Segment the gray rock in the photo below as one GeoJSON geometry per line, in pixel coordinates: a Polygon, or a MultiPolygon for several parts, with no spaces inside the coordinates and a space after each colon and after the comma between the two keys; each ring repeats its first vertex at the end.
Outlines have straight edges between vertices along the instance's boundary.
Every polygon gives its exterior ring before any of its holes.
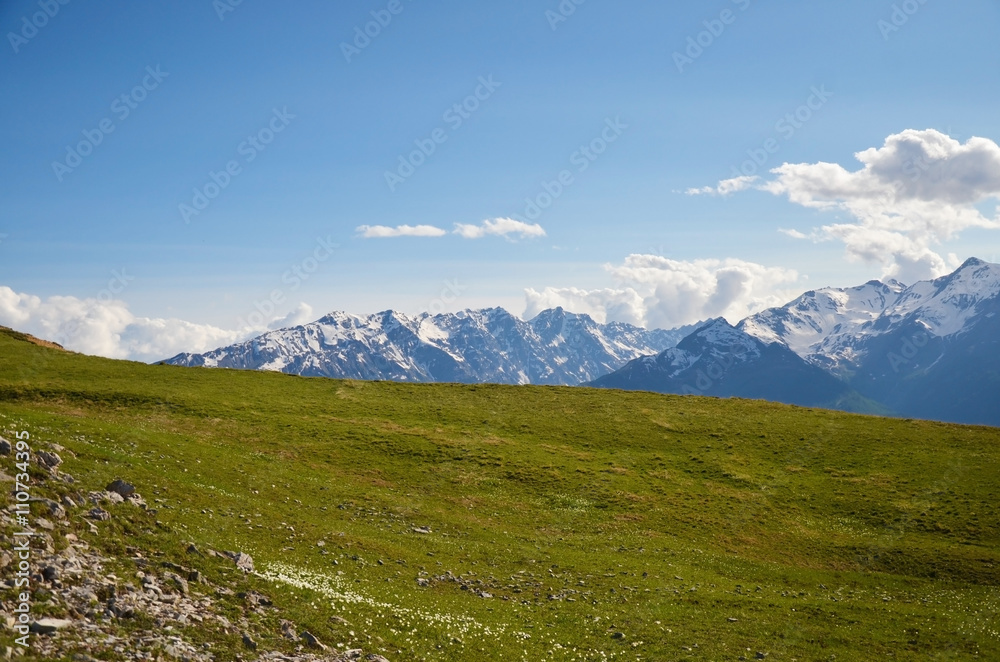
{"type": "Polygon", "coordinates": [[[327,650],[327,646],[321,643],[314,635],[307,631],[302,633],[301,637],[306,643],[310,648],[321,650],[327,650]]]}
{"type": "Polygon", "coordinates": [[[365,659],[369,662],[390,662],[387,658],[377,654],[368,654],[365,659]]]}
{"type": "Polygon", "coordinates": [[[51,634],[60,629],[72,626],[74,622],[69,620],[49,618],[43,618],[32,622],[29,626],[29,631],[41,634],[51,634]]]}
{"type": "Polygon", "coordinates": [[[187,580],[172,572],[168,572],[164,574],[165,579],[173,583],[176,588],[184,595],[189,595],[189,584],[187,580]]]}
{"type": "Polygon", "coordinates": [[[58,473],[58,466],[62,464],[63,460],[58,454],[46,451],[37,451],[33,454],[33,458],[38,464],[47,469],[54,474],[58,473]]]}
{"type": "Polygon", "coordinates": [[[243,643],[248,649],[256,651],[257,649],[257,643],[245,632],[241,633],[243,643]]]}
{"type": "Polygon", "coordinates": [[[294,641],[298,638],[296,633],[296,629],[294,623],[286,620],[281,620],[281,631],[283,636],[288,639],[294,641]]]}
{"type": "Polygon", "coordinates": [[[117,478],[106,487],[107,491],[119,494],[121,497],[126,498],[135,493],[136,489],[135,486],[119,478],[117,478]]]}
{"type": "Polygon", "coordinates": [[[111,519],[111,515],[107,511],[100,508],[96,507],[89,510],[85,517],[99,521],[107,521],[111,519]]]}
{"type": "Polygon", "coordinates": [[[0,437],[0,455],[6,456],[11,454],[13,450],[13,446],[9,441],[2,437],[0,437]]]}
{"type": "Polygon", "coordinates": [[[242,552],[238,552],[231,557],[237,568],[246,572],[250,573],[254,572],[254,565],[252,557],[248,554],[242,552]]]}

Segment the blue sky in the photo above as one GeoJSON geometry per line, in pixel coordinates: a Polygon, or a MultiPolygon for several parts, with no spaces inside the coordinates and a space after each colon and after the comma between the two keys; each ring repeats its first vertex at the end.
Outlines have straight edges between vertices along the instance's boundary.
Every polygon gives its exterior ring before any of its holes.
{"type": "MultiPolygon", "coordinates": [[[[813,190],[810,205],[792,201],[804,181],[790,174],[779,189],[761,190],[781,164],[835,163],[852,172],[862,166],[853,156],[907,130],[936,130],[964,144],[973,136],[1000,141],[1000,91],[988,73],[999,69],[1000,4],[995,0],[764,2],[755,0],[673,3],[587,0],[581,3],[548,1],[489,3],[407,0],[352,3],[187,0],[181,3],[14,1],[0,3],[0,83],[5,103],[0,104],[0,285],[23,299],[5,321],[34,328],[23,297],[108,299],[109,287],[119,314],[235,330],[276,290],[281,294],[271,317],[345,310],[362,314],[392,307],[406,312],[500,305],[522,314],[528,287],[540,295],[532,304],[574,302],[648,325],[689,322],[673,309],[630,316],[586,293],[639,288],[628,255],[658,256],[673,272],[708,271],[753,264],[759,279],[727,313],[812,287],[853,285],[887,274],[915,274],[935,261],[918,257],[913,268],[870,254],[823,225],[862,222],[854,207],[825,208],[813,190]],[[688,189],[715,186],[765,145],[777,146],[743,189],[731,195],[689,195],[688,189]],[[502,217],[541,227],[545,236],[490,235],[468,240],[451,230],[502,217]],[[444,138],[405,181],[389,187],[385,174],[436,132],[444,138]],[[358,227],[434,226],[448,233],[438,237],[364,238],[358,227]],[[525,205],[567,169],[574,178],[539,217],[527,218],[525,205]],[[233,160],[237,171],[202,212],[184,216],[186,206],[233,160]],[[625,129],[580,173],[578,150],[601,136],[609,121],[625,129]],[[87,136],[102,139],[71,171],[54,166],[87,136]],[[379,16],[392,20],[347,57],[343,45],[379,16]],[[480,96],[460,125],[445,113],[478,91],[480,96]],[[675,56],[700,35],[704,48],[679,70],[675,56]],[[814,107],[792,132],[778,123],[811,101],[814,107]],[[59,9],[36,30],[24,27],[47,3],[59,9]],[[312,269],[319,238],[340,246],[312,269]],[[308,279],[282,278],[297,267],[309,270],[308,279]],[[259,148],[246,141],[254,135],[274,139],[259,148]],[[440,295],[456,281],[460,295],[440,295]]],[[[972,223],[916,241],[945,260],[1000,255],[1000,233],[972,223]]],[[[995,218],[995,189],[977,190],[976,209],[995,218]]],[[[686,316],[713,311],[693,303],[686,316]]]]}

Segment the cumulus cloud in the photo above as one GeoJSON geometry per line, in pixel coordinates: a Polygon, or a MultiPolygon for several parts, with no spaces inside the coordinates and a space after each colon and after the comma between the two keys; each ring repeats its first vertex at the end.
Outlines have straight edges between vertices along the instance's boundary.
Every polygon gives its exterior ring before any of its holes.
{"type": "Polygon", "coordinates": [[[547,236],[545,230],[538,224],[529,224],[509,218],[499,218],[492,220],[487,220],[479,225],[465,224],[456,224],[454,233],[468,239],[478,239],[490,235],[508,237],[515,235],[521,238],[534,238],[547,236]]]}
{"type": "Polygon", "coordinates": [[[298,326],[314,321],[313,308],[305,302],[300,302],[296,308],[283,317],[277,318],[270,322],[266,327],[270,330],[274,330],[298,326]]]}
{"type": "Polygon", "coordinates": [[[671,328],[721,316],[733,322],[765,308],[781,305],[799,293],[792,287],[800,278],[795,271],[778,267],[769,267],[737,259],[680,261],[653,255],[630,255],[621,265],[606,265],[606,270],[618,281],[618,288],[583,290],[575,288],[546,288],[540,292],[526,289],[526,317],[530,318],[545,309],[560,306],[574,312],[587,313],[600,321],[621,321],[653,328],[671,328]]]}
{"type": "MultiPolygon", "coordinates": [[[[125,303],[119,300],[54,296],[44,300],[36,296],[16,292],[8,287],[0,286],[0,324],[48,340],[56,342],[73,351],[112,358],[151,362],[168,358],[182,352],[202,352],[247,339],[267,329],[252,329],[228,330],[209,325],[197,324],[178,319],[146,318],[133,315],[125,303]]],[[[307,315],[307,306],[301,306],[288,317],[307,315]]]]}
{"type": "Polygon", "coordinates": [[[561,307],[579,314],[587,314],[600,323],[611,321],[619,321],[641,326],[645,323],[643,298],[632,288],[616,289],[585,290],[577,288],[556,288],[548,287],[539,292],[530,288],[526,290],[526,309],[523,317],[529,320],[545,310],[561,307]]]}
{"type": "Polygon", "coordinates": [[[374,226],[363,225],[356,228],[356,231],[364,238],[385,238],[408,237],[440,237],[448,234],[445,230],[429,225],[418,225],[416,226],[404,225],[393,227],[378,225],[374,226]]]}
{"type": "Polygon", "coordinates": [[[690,188],[685,192],[689,195],[709,195],[726,197],[734,193],[746,190],[752,188],[760,178],[756,176],[739,176],[739,177],[723,180],[715,187],[709,186],[698,188],[690,188]]]}
{"type": "Polygon", "coordinates": [[[888,137],[883,146],[867,149],[854,155],[863,167],[854,171],[833,163],[787,163],[771,171],[773,179],[752,184],[754,188],[788,198],[791,202],[813,209],[846,212],[851,220],[822,226],[811,235],[816,240],[837,240],[842,242],[850,259],[883,264],[884,276],[908,282],[944,275],[957,266],[955,257],[942,255],[940,246],[968,228],[998,229],[1000,225],[996,204],[1000,199],[1000,145],[986,138],[971,138],[964,144],[940,132],[929,130],[906,130],[888,137]],[[989,217],[982,212],[984,203],[993,205],[993,216],[989,217]]]}

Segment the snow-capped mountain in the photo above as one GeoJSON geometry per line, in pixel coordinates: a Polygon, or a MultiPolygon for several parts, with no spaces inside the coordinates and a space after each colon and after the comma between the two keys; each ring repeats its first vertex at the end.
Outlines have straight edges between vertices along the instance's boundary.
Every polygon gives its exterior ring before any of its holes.
{"type": "Polygon", "coordinates": [[[850,288],[826,288],[808,292],[782,307],[765,310],[740,321],[738,328],[766,343],[780,342],[806,360],[831,370],[836,370],[842,363],[852,361],[855,356],[854,346],[864,327],[877,319],[889,308],[897,303],[906,286],[896,281],[887,282],[871,281],[861,286],[850,288]]]}
{"type": "Polygon", "coordinates": [[[166,362],[178,365],[280,371],[299,375],[424,382],[595,385],[601,387],[769,399],[787,403],[1000,426],[1000,266],[970,258],[952,275],[911,285],[874,281],[852,288],[827,288],[808,292],[788,304],[752,315],[733,327],[722,319],[671,331],[650,331],[620,323],[599,324],[589,317],[554,308],[526,322],[498,308],[443,315],[409,316],[390,311],[363,317],[336,312],[310,324],[271,332],[249,341],[201,354],[182,354],[166,362]]]}
{"type": "Polygon", "coordinates": [[[820,368],[807,362],[780,342],[766,343],[729,324],[724,318],[718,318],[709,322],[681,341],[678,345],[655,356],[643,357],[632,361],[619,370],[596,380],[589,385],[601,388],[617,388],[629,390],[646,390],[668,393],[763,399],[805,406],[818,406],[868,412],[880,411],[879,407],[854,393],[850,387],[820,368]]]}
{"type": "Polygon", "coordinates": [[[497,308],[448,314],[409,316],[392,311],[361,317],[337,311],[310,324],[270,332],[251,340],[203,354],[182,354],[167,360],[166,364],[277,371],[307,376],[396,381],[576,385],[610,372],[639,356],[653,354],[676,344],[694,327],[651,331],[621,323],[599,324],[588,316],[569,313],[560,308],[544,311],[528,322],[497,308]]]}
{"type": "Polygon", "coordinates": [[[895,281],[884,283],[873,281],[859,287],[842,289],[829,288],[808,292],[783,307],[766,310],[749,317],[739,323],[739,329],[765,342],[780,342],[805,359],[839,374],[849,374],[868,360],[867,348],[875,338],[911,324],[917,324],[932,337],[943,338],[962,334],[981,319],[981,305],[1000,296],[1000,267],[972,257],[953,274],[931,281],[922,281],[907,287],[895,281]]]}
{"type": "Polygon", "coordinates": [[[620,370],[597,380],[593,385],[677,393],[699,393],[769,399],[796,404],[813,404],[857,411],[879,410],[907,416],[958,422],[1000,425],[1000,266],[971,258],[951,275],[906,286],[896,282],[873,281],[854,288],[830,288],[808,292],[783,307],[766,310],[744,319],[730,332],[717,320],[680,342],[675,349],[631,362],[620,370]],[[754,350],[732,332],[740,332],[760,344],[754,350]],[[806,372],[787,355],[793,354],[814,371],[806,372]],[[840,391],[829,381],[839,379],[840,391]]]}

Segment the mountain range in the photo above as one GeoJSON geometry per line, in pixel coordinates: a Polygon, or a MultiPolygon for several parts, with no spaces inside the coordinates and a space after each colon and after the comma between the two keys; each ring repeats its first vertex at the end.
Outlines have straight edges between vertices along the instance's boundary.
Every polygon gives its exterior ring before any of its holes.
{"type": "Polygon", "coordinates": [[[972,258],[948,276],[907,286],[896,281],[873,281],[853,288],[825,288],[807,292],[784,306],[761,311],[732,326],[722,317],[686,328],[650,331],[623,323],[598,324],[589,316],[551,309],[526,322],[498,308],[452,314],[409,316],[390,311],[364,317],[335,312],[313,323],[268,333],[248,341],[202,354],[182,354],[165,362],[177,365],[280,371],[307,376],[427,382],[588,385],[593,387],[763,399],[799,405],[1000,426],[1000,266],[972,258]]]}
{"type": "Polygon", "coordinates": [[[650,331],[624,323],[598,324],[589,315],[569,313],[561,308],[546,310],[527,322],[500,308],[446,314],[409,316],[391,310],[363,317],[337,311],[309,324],[273,331],[247,341],[203,354],[182,354],[165,361],[175,365],[278,371],[305,376],[394,381],[567,385],[578,385],[618,369],[632,359],[674,346],[696,327],[650,331]]]}
{"type": "Polygon", "coordinates": [[[591,384],[598,387],[760,398],[796,404],[968,423],[1000,425],[1000,266],[971,258],[951,275],[906,286],[894,281],[873,281],[854,288],[828,288],[807,292],[785,306],[762,311],[731,327],[723,320],[714,320],[660,355],[638,359],[591,384]],[[842,389],[833,389],[830,379],[835,379],[842,389]]]}

